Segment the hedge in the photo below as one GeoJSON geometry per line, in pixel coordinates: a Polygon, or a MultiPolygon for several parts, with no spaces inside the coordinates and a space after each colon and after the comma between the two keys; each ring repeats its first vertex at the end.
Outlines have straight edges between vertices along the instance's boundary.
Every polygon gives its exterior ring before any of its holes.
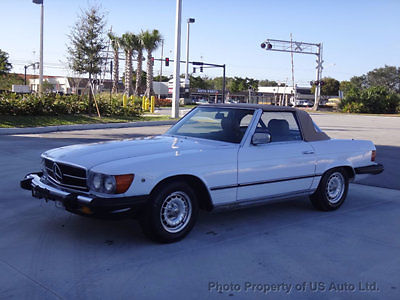
{"type": "MultiPolygon", "coordinates": [[[[88,96],[69,95],[45,95],[41,97],[35,94],[23,95],[12,94],[0,94],[0,115],[47,115],[70,114],[89,114],[88,96]]],[[[137,116],[141,114],[140,102],[137,98],[133,100],[129,99],[127,107],[125,109],[122,104],[122,96],[113,96],[110,100],[110,96],[104,94],[96,98],[100,113],[103,116],[137,116]]],[[[96,114],[96,109],[93,104],[92,112],[96,114]]]]}
{"type": "Polygon", "coordinates": [[[343,112],[356,113],[400,113],[400,95],[390,91],[384,87],[375,86],[365,89],[361,89],[353,88],[347,92],[344,98],[341,102],[340,107],[343,112]]]}

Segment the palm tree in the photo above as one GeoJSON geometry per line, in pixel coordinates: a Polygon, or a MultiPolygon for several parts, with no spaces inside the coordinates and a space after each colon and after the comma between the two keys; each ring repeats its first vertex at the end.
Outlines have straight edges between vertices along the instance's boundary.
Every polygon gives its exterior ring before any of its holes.
{"type": "Polygon", "coordinates": [[[147,30],[148,31],[146,31],[142,33],[142,37],[143,45],[147,52],[147,71],[146,86],[146,90],[145,95],[149,98],[154,94],[153,87],[153,69],[152,52],[157,49],[159,45],[162,38],[158,30],[154,30],[151,32],[147,30]]]}
{"type": "Polygon", "coordinates": [[[113,50],[113,67],[114,65],[112,77],[113,76],[112,90],[112,93],[116,93],[118,88],[119,74],[119,57],[120,39],[119,37],[115,35],[111,32],[110,33],[109,31],[108,36],[111,42],[111,46],[113,50]]]}
{"type": "Polygon", "coordinates": [[[141,80],[142,76],[142,72],[143,52],[144,47],[143,42],[143,31],[141,31],[141,33],[137,36],[137,40],[134,48],[137,53],[137,60],[136,79],[136,83],[134,95],[139,96],[140,94],[142,82],[141,80]]]}
{"type": "Polygon", "coordinates": [[[135,34],[128,32],[124,34],[123,34],[120,41],[120,45],[123,49],[125,53],[126,60],[125,67],[125,92],[128,96],[132,95],[132,73],[133,69],[132,64],[132,58],[134,50],[134,46],[136,45],[138,37],[135,34]]]}

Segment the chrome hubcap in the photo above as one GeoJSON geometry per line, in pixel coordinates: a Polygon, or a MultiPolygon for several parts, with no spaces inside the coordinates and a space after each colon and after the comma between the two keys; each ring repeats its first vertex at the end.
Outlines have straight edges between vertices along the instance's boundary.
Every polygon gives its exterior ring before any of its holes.
{"type": "Polygon", "coordinates": [[[165,230],[171,233],[175,233],[180,231],[188,225],[192,212],[192,208],[189,196],[185,193],[181,191],[177,191],[167,196],[162,204],[161,209],[160,216],[161,224],[165,230]]]}
{"type": "Polygon", "coordinates": [[[345,180],[343,176],[340,172],[335,172],[330,175],[330,176],[327,182],[326,191],[326,193],[328,200],[331,204],[335,204],[339,202],[343,195],[345,188],[345,180]]]}

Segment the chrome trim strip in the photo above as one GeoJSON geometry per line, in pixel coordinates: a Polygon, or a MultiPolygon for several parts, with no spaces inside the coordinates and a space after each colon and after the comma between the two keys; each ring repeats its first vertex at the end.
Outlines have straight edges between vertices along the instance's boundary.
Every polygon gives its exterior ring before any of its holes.
{"type": "Polygon", "coordinates": [[[80,177],[71,175],[64,173],[61,175],[68,177],[81,180],[85,180],[86,182],[86,177],[80,177]]]}
{"type": "Polygon", "coordinates": [[[63,187],[71,188],[77,190],[84,191],[88,191],[88,187],[86,185],[85,187],[83,186],[68,185],[68,184],[61,183],[51,176],[49,174],[48,177],[52,182],[53,180],[53,183],[63,187]]]}
{"type": "Polygon", "coordinates": [[[278,182],[296,180],[309,178],[318,177],[322,175],[323,174],[316,174],[314,175],[310,175],[294,177],[283,178],[271,180],[262,181],[252,182],[242,183],[230,185],[221,186],[211,187],[210,189],[211,191],[225,189],[248,186],[265,184],[274,183],[278,182]]]}
{"type": "Polygon", "coordinates": [[[51,158],[42,154],[41,157],[48,160],[52,161],[54,163],[59,163],[69,166],[83,169],[84,170],[87,172],[88,170],[86,167],[79,165],[68,162],[63,162],[65,161],[59,160],[55,161],[54,158],[51,158]]]}
{"type": "Polygon", "coordinates": [[[252,198],[244,199],[241,200],[228,203],[218,204],[213,207],[217,210],[222,209],[231,209],[237,207],[245,207],[255,205],[264,204],[272,201],[276,201],[285,199],[286,200],[288,199],[301,197],[310,195],[311,194],[316,190],[314,189],[306,189],[308,190],[303,190],[295,192],[288,193],[284,193],[272,196],[268,196],[252,198]]]}

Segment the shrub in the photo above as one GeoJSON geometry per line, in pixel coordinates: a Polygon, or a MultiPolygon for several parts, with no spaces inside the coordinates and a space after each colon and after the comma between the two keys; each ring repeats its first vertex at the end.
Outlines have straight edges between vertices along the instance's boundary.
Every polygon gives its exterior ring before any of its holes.
{"type": "Polygon", "coordinates": [[[172,100],[170,99],[156,99],[155,104],[156,107],[171,107],[172,105],[172,100]]]}
{"type": "MultiPolygon", "coordinates": [[[[11,94],[4,94],[0,95],[0,115],[47,115],[70,114],[87,114],[89,110],[88,100],[87,96],[69,95],[45,95],[41,97],[33,94],[29,95],[17,95],[13,93],[11,94]]],[[[129,99],[127,107],[125,109],[122,104],[122,97],[117,96],[107,97],[103,94],[96,98],[96,99],[101,116],[135,116],[140,115],[141,109],[137,101],[129,99]]]]}
{"type": "Polygon", "coordinates": [[[342,101],[340,107],[342,111],[347,112],[374,113],[396,113],[397,108],[400,103],[400,95],[389,91],[387,88],[379,86],[375,86],[365,89],[361,90],[354,88],[347,92],[345,97],[342,101]]]}

